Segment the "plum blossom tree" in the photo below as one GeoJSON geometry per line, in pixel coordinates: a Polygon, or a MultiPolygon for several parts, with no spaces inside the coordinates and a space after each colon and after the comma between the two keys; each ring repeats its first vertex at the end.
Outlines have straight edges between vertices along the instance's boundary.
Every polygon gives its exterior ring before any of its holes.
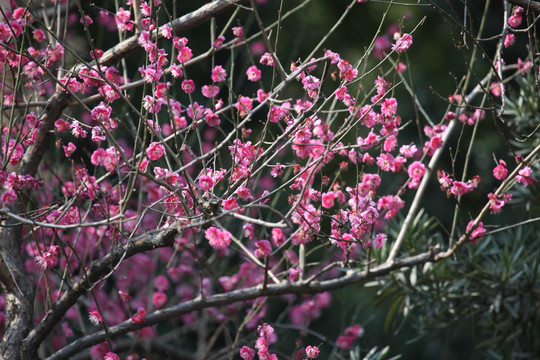
{"type": "MultiPolygon", "coordinates": [[[[536,185],[540,147],[537,126],[523,135],[530,118],[515,113],[528,97],[514,87],[521,82],[538,89],[537,45],[534,30],[537,2],[504,1],[504,20],[494,36],[458,20],[470,66],[443,103],[439,114],[427,112],[415,91],[413,55],[426,18],[403,16],[393,22],[380,7],[353,0],[309,48],[292,59],[284,48],[284,27],[306,13],[310,0],[291,4],[281,1],[277,10],[264,0],[215,0],[183,14],[178,3],[163,0],[92,3],[57,0],[38,6],[30,2],[2,1],[0,21],[1,117],[0,301],[1,349],[3,359],[127,358],[228,359],[301,359],[359,357],[352,349],[365,330],[358,321],[348,322],[336,333],[319,334],[310,327],[332,304],[332,290],[374,280],[385,290],[395,274],[404,274],[439,263],[446,265],[469,248],[486,243],[497,230],[488,225],[506,225],[506,229],[534,226],[539,218],[529,211],[528,218],[505,223],[499,216],[516,197],[528,202],[536,185]],[[381,20],[359,55],[334,48],[328,37],[339,32],[348,18],[368,9],[381,20]],[[440,221],[439,235],[411,245],[412,233],[428,234],[428,228],[418,225],[427,192],[433,191],[454,210],[440,221]],[[498,133],[507,146],[490,155],[495,161],[480,168],[472,165],[479,128],[488,121],[517,133],[498,133]],[[506,65],[504,54],[521,39],[529,39],[530,57],[506,65]],[[279,339],[286,332],[297,340],[293,345],[279,339]],[[479,46],[481,40],[496,46],[491,53],[479,46]],[[411,103],[416,115],[407,115],[402,103],[411,103]],[[466,200],[475,193],[480,204],[468,206],[466,200]],[[471,64],[477,61],[487,65],[479,71],[471,64]]],[[[442,16],[457,20],[435,2],[428,2],[442,16]]],[[[388,352],[372,349],[368,358],[381,358],[388,352]]]]}

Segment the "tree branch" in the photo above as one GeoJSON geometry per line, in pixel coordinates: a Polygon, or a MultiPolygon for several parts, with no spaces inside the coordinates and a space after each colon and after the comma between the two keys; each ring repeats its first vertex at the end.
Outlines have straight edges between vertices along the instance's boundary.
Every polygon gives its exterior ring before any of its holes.
{"type": "MultiPolygon", "coordinates": [[[[14,359],[21,358],[21,350],[23,358],[33,359],[37,358],[37,349],[42,341],[67,310],[90,285],[94,283],[121,258],[125,251],[118,249],[99,261],[90,269],[88,277],[66,292],[60,301],[56,303],[39,325],[28,334],[33,324],[33,312],[34,286],[31,277],[26,273],[21,252],[21,245],[20,226],[3,227],[0,231],[0,251],[2,258],[0,264],[0,277],[6,298],[6,321],[7,329],[2,341],[3,359],[14,359]]],[[[18,171],[19,174],[35,176],[49,142],[49,138],[54,128],[55,121],[60,117],[72,98],[63,88],[54,93],[47,103],[42,119],[43,123],[39,131],[35,143],[27,148],[18,171]]],[[[218,0],[203,6],[197,10],[172,21],[170,25],[177,34],[194,27],[240,3],[245,0],[218,0]]],[[[107,51],[99,61],[100,65],[113,65],[134,51],[140,49],[136,36],[133,36],[107,51]]],[[[155,247],[146,248],[142,245],[134,249],[145,251],[155,247]]],[[[10,209],[14,213],[19,213],[16,205],[10,209]]],[[[76,66],[71,70],[76,73],[80,66],[76,66]]],[[[128,253],[135,251],[129,247],[128,253]]],[[[173,235],[168,239],[172,242],[173,235]]]]}
{"type": "MultiPolygon", "coordinates": [[[[5,296],[5,332],[2,339],[2,352],[0,358],[5,359],[16,359],[20,358],[19,351],[19,346],[33,324],[34,292],[34,283],[32,278],[26,273],[22,256],[19,237],[20,231],[20,226],[9,227],[13,221],[11,218],[3,221],[1,225],[6,227],[0,228],[0,279],[2,282],[2,289],[5,296]]],[[[36,359],[36,352],[32,354],[36,359]]]]}
{"type": "Polygon", "coordinates": [[[75,304],[79,297],[95,286],[98,283],[109,273],[114,270],[121,261],[136,254],[164,247],[169,247],[173,245],[175,236],[179,233],[179,228],[175,227],[171,227],[153,236],[146,235],[138,240],[128,242],[127,244],[115,249],[110,253],[97,261],[87,270],[86,274],[69,289],[56,301],[37,326],[33,328],[23,342],[23,351],[29,354],[37,349],[41,343],[50,333],[54,327],[62,318],[65,313],[75,304]]]}
{"type": "MultiPolygon", "coordinates": [[[[404,267],[409,267],[434,261],[435,257],[439,250],[433,247],[427,252],[396,261],[391,264],[385,263],[373,268],[368,272],[357,269],[349,270],[344,277],[317,282],[302,282],[292,283],[286,282],[278,284],[268,284],[265,288],[261,285],[245,289],[241,289],[205,297],[200,297],[160,310],[148,315],[144,323],[135,323],[128,321],[108,328],[108,336],[114,338],[148,326],[164,322],[184,314],[190,313],[211,307],[218,307],[242,301],[251,300],[262,296],[270,297],[288,294],[314,294],[336,289],[377,278],[404,267]]],[[[93,334],[83,337],[69,344],[46,359],[51,360],[58,360],[67,359],[84,349],[99,343],[106,339],[105,331],[99,331],[93,334]]]]}
{"type": "MultiPolygon", "coordinates": [[[[445,151],[448,140],[455,127],[458,120],[456,119],[450,122],[442,137],[443,143],[434,153],[427,167],[424,175],[416,193],[413,201],[405,219],[400,229],[398,236],[393,244],[386,262],[392,263],[396,259],[407,234],[410,226],[420,206],[420,203],[427,189],[428,182],[430,181],[436,165],[443,151],[445,151]]],[[[477,95],[481,93],[492,76],[491,70],[482,80],[465,98],[464,104],[470,103],[477,95]]],[[[461,108],[457,115],[461,114],[465,108],[461,108]]]]}

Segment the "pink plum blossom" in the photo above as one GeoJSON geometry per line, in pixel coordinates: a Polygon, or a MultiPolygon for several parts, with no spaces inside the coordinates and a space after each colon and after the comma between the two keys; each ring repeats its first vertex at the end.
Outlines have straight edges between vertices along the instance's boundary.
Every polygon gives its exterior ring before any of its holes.
{"type": "Polygon", "coordinates": [[[412,35],[405,33],[397,40],[395,44],[392,45],[392,50],[393,50],[398,53],[402,53],[408,50],[412,43],[413,39],[412,40],[412,35]]]}
{"type": "Polygon", "coordinates": [[[319,355],[319,348],[315,346],[307,346],[305,350],[307,358],[314,359],[318,357],[319,355]]]}
{"type": "Polygon", "coordinates": [[[67,146],[63,146],[63,149],[66,157],[68,157],[72,155],[75,151],[76,150],[76,146],[71,142],[69,142],[67,146]]]}
{"type": "Polygon", "coordinates": [[[227,74],[226,70],[220,65],[217,65],[212,69],[211,74],[211,78],[213,82],[222,82],[226,80],[227,74]]]}
{"type": "Polygon", "coordinates": [[[202,189],[206,191],[211,189],[214,185],[214,181],[213,180],[210,176],[206,175],[201,175],[199,178],[199,185],[201,188],[202,189]]]}
{"type": "Polygon", "coordinates": [[[506,164],[504,160],[499,160],[499,164],[493,169],[493,176],[498,180],[502,180],[505,178],[506,178],[508,171],[506,167],[506,164]]]}
{"type": "Polygon", "coordinates": [[[466,228],[466,232],[469,233],[469,243],[473,243],[481,239],[484,235],[486,231],[486,230],[483,226],[483,222],[478,222],[477,226],[473,227],[475,222],[471,220],[468,224],[466,228]]]}
{"type": "Polygon", "coordinates": [[[254,255],[257,257],[264,257],[269,256],[272,250],[270,242],[266,240],[260,240],[255,243],[256,247],[258,248],[254,251],[254,255]]]}
{"type": "Polygon", "coordinates": [[[181,87],[183,91],[189,94],[195,91],[195,85],[193,81],[194,80],[183,80],[181,87]]]}
{"type": "Polygon", "coordinates": [[[96,326],[99,326],[100,323],[103,322],[103,319],[101,315],[98,311],[91,311],[89,314],[89,319],[92,324],[96,326]]]}
{"type": "Polygon", "coordinates": [[[255,82],[261,79],[261,70],[259,70],[255,65],[251,65],[246,72],[247,77],[249,81],[255,82]]]}
{"type": "Polygon", "coordinates": [[[537,180],[533,177],[532,176],[532,169],[528,166],[526,166],[520,170],[519,171],[517,177],[516,175],[516,180],[517,182],[522,184],[526,187],[533,184],[537,182],[537,180]]]}
{"type": "Polygon", "coordinates": [[[222,230],[216,227],[212,226],[205,231],[205,236],[211,246],[215,248],[221,248],[228,247],[231,242],[231,233],[225,230],[222,230]]]}
{"type": "Polygon", "coordinates": [[[150,159],[155,161],[162,157],[165,151],[165,147],[161,144],[157,142],[152,142],[148,147],[146,150],[147,155],[150,159]]]}

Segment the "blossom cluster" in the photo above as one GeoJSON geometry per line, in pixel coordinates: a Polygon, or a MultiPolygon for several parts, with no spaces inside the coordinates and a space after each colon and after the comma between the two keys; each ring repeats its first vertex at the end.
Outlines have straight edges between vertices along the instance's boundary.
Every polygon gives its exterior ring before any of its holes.
{"type": "MultiPolygon", "coordinates": [[[[373,253],[382,258],[394,238],[387,225],[401,216],[408,197],[414,196],[421,183],[430,180],[429,162],[443,146],[451,122],[475,127],[486,115],[486,111],[467,107],[458,93],[447,98],[451,108],[438,123],[418,127],[419,137],[411,140],[402,130],[411,122],[401,119],[402,102],[394,89],[401,85],[396,80],[408,69],[404,53],[414,51],[413,32],[396,23],[376,38],[369,54],[384,71],[366,70],[362,64],[328,48],[304,62],[292,61],[286,71],[276,53],[263,41],[252,42],[241,22],[212,38],[208,51],[199,53],[201,44],[175,31],[172,24],[159,25],[161,1],[128,2],[114,11],[69,16],[65,24],[86,30],[96,24],[123,38],[133,35],[145,59],[134,67],[100,61],[106,54],[96,46],[69,70],[68,43],[51,34],[23,8],[14,8],[0,24],[0,72],[17,74],[24,97],[3,83],[3,106],[14,108],[9,124],[2,124],[0,171],[0,200],[5,214],[19,221],[26,272],[35,275],[37,305],[57,301],[104,258],[123,248],[122,257],[101,280],[105,286],[97,286],[80,302],[84,317],[72,306],[52,333],[52,349],[63,348],[87,327],[105,328],[123,323],[133,327],[138,338],[154,338],[161,329],[147,325],[147,316],[157,309],[235,290],[258,289],[274,283],[303,286],[307,279],[323,280],[340,276],[334,269],[367,263],[373,253]],[[74,110],[67,109],[48,121],[48,106],[37,112],[30,109],[34,96],[43,101],[66,96],[81,106],[74,110]],[[34,154],[33,150],[47,135],[55,139],[50,154],[34,154]],[[163,247],[153,240],[169,229],[178,230],[170,246],[163,247]],[[30,174],[20,172],[32,163],[29,155],[47,159],[30,174]],[[24,52],[13,51],[26,32],[32,43],[24,52]],[[248,62],[231,63],[222,59],[238,50],[248,62]],[[129,252],[143,243],[151,251],[129,252]],[[277,84],[276,72],[285,77],[277,84]]],[[[241,359],[278,359],[269,349],[277,339],[273,327],[266,323],[267,301],[262,297],[185,314],[170,320],[190,331],[201,317],[215,326],[232,317],[245,318],[245,330],[256,334],[254,345],[240,347],[241,359]]],[[[333,297],[328,291],[310,295],[284,295],[288,321],[296,327],[310,327],[331,305],[333,297]]],[[[437,170],[439,187],[449,197],[459,198],[480,188],[480,177],[459,181],[455,174],[437,170]]],[[[526,187],[536,184],[533,164],[517,158],[520,167],[512,180],[526,187]]],[[[342,349],[349,349],[365,330],[358,324],[346,328],[335,344],[342,349]]],[[[492,213],[497,215],[512,198],[512,194],[494,190],[486,198],[492,213]]],[[[471,221],[464,230],[470,243],[487,235],[482,221],[471,221]]],[[[112,360],[120,358],[105,342],[92,347],[92,357],[112,360]]],[[[510,183],[506,161],[500,159],[492,172],[496,181],[510,183]]],[[[520,26],[524,11],[516,6],[508,22],[513,29],[520,26]]],[[[319,346],[309,345],[298,355],[312,359],[319,357],[319,346]]],[[[534,67],[531,61],[519,61],[518,74],[524,75],[534,67]]],[[[49,308],[36,306],[35,321],[41,322],[49,308]]],[[[492,94],[502,96],[503,84],[490,84],[492,94]]],[[[514,43],[513,32],[504,39],[504,47],[514,43]]]]}

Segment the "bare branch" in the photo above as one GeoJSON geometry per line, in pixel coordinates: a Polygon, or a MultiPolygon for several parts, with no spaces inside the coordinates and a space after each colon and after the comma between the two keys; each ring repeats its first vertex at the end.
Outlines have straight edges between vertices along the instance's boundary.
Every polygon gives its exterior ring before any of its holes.
{"type": "Polygon", "coordinates": [[[37,326],[33,328],[23,342],[23,348],[25,352],[34,351],[48,335],[56,324],[60,321],[67,310],[74,305],[78,298],[96,285],[102,278],[119,264],[119,262],[136,254],[152,250],[163,247],[168,247],[172,246],[175,237],[179,232],[179,228],[175,227],[171,227],[154,235],[145,235],[116,249],[101,259],[92,264],[86,274],[61,296],[53,305],[37,326]]]}
{"type": "MultiPolygon", "coordinates": [[[[391,264],[385,263],[372,269],[368,272],[359,270],[349,270],[344,277],[317,282],[307,282],[268,284],[265,288],[261,285],[251,288],[236,290],[225,293],[194,299],[153,313],[148,315],[145,322],[141,324],[128,321],[109,328],[109,335],[114,338],[145,327],[160,323],[185,314],[211,307],[217,307],[265,296],[270,297],[288,294],[314,294],[336,289],[370,280],[388,274],[392,271],[433,261],[438,250],[431,248],[428,252],[395,261],[391,264]]],[[[82,350],[105,340],[106,336],[104,330],[81,338],[71,343],[47,358],[47,360],[58,360],[67,359],[82,350]]]]}

